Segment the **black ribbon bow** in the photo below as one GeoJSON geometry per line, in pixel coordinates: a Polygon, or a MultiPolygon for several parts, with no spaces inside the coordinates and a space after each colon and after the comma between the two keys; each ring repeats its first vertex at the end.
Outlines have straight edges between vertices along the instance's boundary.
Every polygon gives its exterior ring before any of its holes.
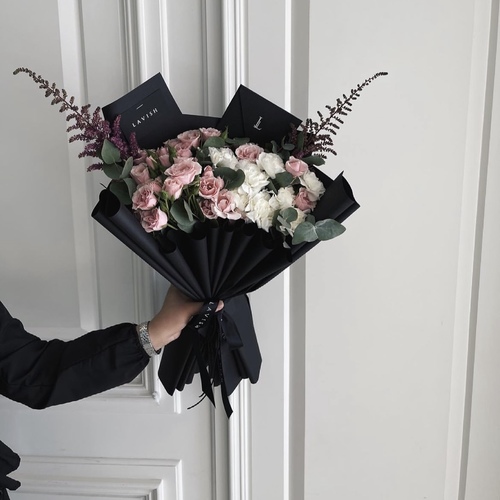
{"type": "Polygon", "coordinates": [[[249,378],[253,384],[257,381],[262,360],[256,339],[248,298],[244,295],[225,300],[224,308],[217,312],[218,301],[206,302],[199,313],[191,319],[179,338],[165,347],[158,374],[161,381],[168,393],[172,395],[175,389],[182,390],[186,384],[191,382],[195,373],[200,374],[203,397],[207,397],[215,405],[213,386],[220,386],[223,404],[228,418],[233,412],[228,398],[242,378],[249,378]]]}

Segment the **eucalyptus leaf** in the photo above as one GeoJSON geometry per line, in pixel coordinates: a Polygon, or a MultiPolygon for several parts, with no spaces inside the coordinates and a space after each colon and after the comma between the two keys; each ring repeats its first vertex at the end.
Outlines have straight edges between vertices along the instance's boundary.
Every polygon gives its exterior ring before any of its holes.
{"type": "Polygon", "coordinates": [[[305,242],[311,242],[317,240],[318,238],[315,227],[312,223],[308,222],[301,222],[295,229],[292,240],[292,244],[297,244],[305,242]]]}
{"type": "Polygon", "coordinates": [[[295,149],[295,145],[294,145],[290,143],[285,143],[281,146],[287,151],[293,151],[295,149]]]}
{"type": "Polygon", "coordinates": [[[291,228],[291,224],[285,219],[280,215],[277,216],[277,221],[279,221],[279,222],[284,228],[289,229],[291,228]]]}
{"type": "Polygon", "coordinates": [[[246,137],[242,137],[238,138],[226,138],[225,141],[226,143],[234,146],[237,147],[247,143],[250,142],[250,138],[246,137]]]}
{"type": "Polygon", "coordinates": [[[268,184],[267,187],[268,190],[273,192],[277,194],[278,192],[278,188],[274,183],[272,179],[271,179],[268,184]]]}
{"type": "Polygon", "coordinates": [[[123,179],[130,177],[130,173],[133,167],[133,158],[131,157],[129,157],[126,161],[123,167],[123,169],[120,178],[123,179]]]}
{"type": "Polygon", "coordinates": [[[280,187],[285,187],[289,186],[292,182],[294,178],[294,176],[290,173],[286,171],[285,172],[281,172],[275,175],[275,181],[279,186],[280,187]]]}
{"type": "Polygon", "coordinates": [[[285,150],[283,149],[279,154],[281,157],[284,163],[286,163],[289,159],[291,155],[290,156],[290,151],[285,150]]]}
{"type": "Polygon", "coordinates": [[[209,155],[205,153],[206,152],[201,149],[197,149],[196,153],[196,157],[199,163],[205,162],[209,156],[209,155]]]}
{"type": "Polygon", "coordinates": [[[191,208],[186,200],[184,200],[184,208],[187,214],[189,221],[189,222],[193,222],[194,218],[193,217],[193,213],[191,208]]]}
{"type": "Polygon", "coordinates": [[[285,209],[280,212],[280,214],[286,221],[290,223],[295,221],[298,217],[298,213],[297,210],[292,207],[288,207],[290,208],[285,209]]]}
{"type": "Polygon", "coordinates": [[[184,224],[178,223],[178,228],[184,232],[189,233],[191,233],[193,230],[195,224],[194,220],[193,222],[186,224],[184,224]]]}
{"type": "Polygon", "coordinates": [[[298,134],[297,139],[297,149],[300,151],[302,151],[304,146],[304,131],[300,131],[298,134]]]}
{"type": "Polygon", "coordinates": [[[115,163],[110,163],[112,164],[103,164],[103,165],[102,169],[106,176],[114,180],[116,180],[121,179],[123,168],[123,167],[115,163]]]}
{"type": "Polygon", "coordinates": [[[323,241],[335,238],[344,232],[346,228],[343,225],[332,219],[327,219],[319,221],[315,224],[315,229],[319,240],[323,241]]]}
{"type": "Polygon", "coordinates": [[[123,179],[123,181],[126,185],[128,189],[128,192],[131,199],[133,195],[137,188],[137,186],[135,182],[132,178],[128,177],[128,178],[123,179]]]}
{"type": "Polygon", "coordinates": [[[312,156],[302,158],[303,161],[309,165],[313,165],[318,166],[325,164],[325,160],[319,156],[311,155],[312,156]]]}
{"type": "Polygon", "coordinates": [[[122,204],[126,205],[130,205],[132,202],[128,187],[126,183],[122,181],[112,181],[109,185],[109,189],[119,200],[122,204]]]}
{"type": "Polygon", "coordinates": [[[310,242],[318,240],[324,241],[327,240],[332,239],[341,234],[345,231],[345,227],[343,225],[332,219],[326,219],[316,222],[315,224],[305,221],[298,225],[294,232],[292,240],[292,244],[296,244],[304,242],[310,242]]]}
{"type": "Polygon", "coordinates": [[[112,164],[120,161],[120,153],[117,147],[113,144],[106,138],[103,143],[103,146],[101,150],[101,157],[104,163],[108,164],[112,164]]]}
{"type": "Polygon", "coordinates": [[[173,218],[179,226],[190,226],[194,224],[192,211],[187,203],[182,199],[178,199],[172,204],[170,209],[170,213],[173,218]]]}
{"type": "Polygon", "coordinates": [[[212,147],[217,148],[221,148],[225,146],[225,142],[224,138],[216,136],[212,136],[214,137],[209,137],[203,144],[204,149],[205,148],[212,147]]]}
{"type": "Polygon", "coordinates": [[[245,180],[245,173],[241,170],[234,170],[228,167],[224,167],[220,166],[215,168],[213,172],[215,176],[220,177],[224,180],[224,187],[229,190],[234,190],[241,186],[245,180]]]}

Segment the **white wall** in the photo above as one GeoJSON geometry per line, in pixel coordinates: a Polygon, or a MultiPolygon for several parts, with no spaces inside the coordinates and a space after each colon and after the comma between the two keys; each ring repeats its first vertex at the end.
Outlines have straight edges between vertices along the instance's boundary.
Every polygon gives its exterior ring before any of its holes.
{"type": "MultiPolygon", "coordinates": [[[[416,2],[396,0],[345,2],[313,0],[311,4],[310,79],[310,114],[376,71],[389,71],[389,76],[372,84],[363,93],[341,131],[337,143],[338,156],[327,163],[328,170],[344,170],[362,207],[346,223],[348,230],[339,240],[323,244],[307,257],[305,499],[310,500],[327,498],[388,500],[462,498],[466,467],[459,470],[461,439],[468,440],[467,421],[462,436],[454,434],[467,417],[467,408],[460,404],[466,390],[467,356],[473,349],[463,345],[474,327],[456,308],[475,306],[460,299],[464,285],[471,297],[475,291],[468,275],[478,257],[460,232],[472,240],[483,221],[475,221],[472,228],[465,224],[464,207],[478,209],[469,198],[478,195],[475,179],[484,165],[468,151],[481,145],[481,130],[470,126],[477,100],[483,95],[488,69],[473,73],[487,56],[488,42],[477,52],[477,36],[490,30],[487,4],[474,20],[473,0],[416,2]]],[[[498,317],[492,314],[497,288],[483,289],[482,302],[498,332],[498,317]]],[[[492,499],[497,489],[486,482],[467,499],[492,499]]],[[[498,274],[498,264],[489,260],[489,271],[498,274]]],[[[479,451],[476,464],[480,469],[484,462],[479,451]]],[[[486,208],[490,218],[495,214],[493,205],[486,208]]]]}

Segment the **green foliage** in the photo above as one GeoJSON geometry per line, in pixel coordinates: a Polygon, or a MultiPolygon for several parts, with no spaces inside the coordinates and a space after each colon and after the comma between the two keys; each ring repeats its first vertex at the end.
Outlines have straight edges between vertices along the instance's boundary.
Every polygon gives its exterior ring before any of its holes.
{"type": "Polygon", "coordinates": [[[302,158],[302,162],[303,161],[309,165],[320,166],[324,164],[325,164],[325,160],[322,157],[318,156],[313,155],[306,157],[302,158]]]}
{"type": "Polygon", "coordinates": [[[274,183],[278,188],[290,186],[292,184],[294,177],[294,176],[290,173],[286,171],[276,174],[274,181],[274,183]]]}
{"type": "Polygon", "coordinates": [[[108,139],[105,139],[102,148],[101,153],[101,157],[104,163],[109,165],[116,163],[120,161],[120,153],[117,147],[112,144],[108,139]]]}
{"type": "Polygon", "coordinates": [[[234,170],[228,167],[219,166],[214,169],[213,172],[215,176],[220,177],[224,180],[224,187],[229,190],[234,190],[241,186],[245,180],[245,173],[241,170],[234,170]]]}
{"type": "Polygon", "coordinates": [[[225,147],[226,143],[226,142],[223,137],[212,136],[214,137],[210,137],[204,142],[203,147],[206,148],[212,147],[217,148],[221,148],[225,147]]]}
{"type": "Polygon", "coordinates": [[[133,189],[128,181],[134,181],[131,179],[126,179],[124,180],[112,180],[109,185],[109,190],[119,199],[122,204],[129,205],[133,202],[131,198],[134,190],[135,190],[135,182],[133,189]]]}
{"type": "Polygon", "coordinates": [[[293,245],[305,242],[312,242],[318,240],[322,241],[332,239],[341,234],[345,231],[345,227],[343,225],[332,219],[327,219],[314,223],[305,221],[297,226],[294,232],[292,240],[293,245]]]}
{"type": "Polygon", "coordinates": [[[178,227],[183,231],[187,233],[191,233],[195,224],[195,220],[191,209],[188,203],[184,200],[180,198],[171,205],[170,210],[171,215],[177,223],[178,227]]]}
{"type": "Polygon", "coordinates": [[[123,167],[115,163],[108,164],[104,163],[102,169],[106,176],[114,180],[116,180],[121,179],[122,171],[123,171],[123,167]]]}
{"type": "Polygon", "coordinates": [[[234,147],[235,149],[240,146],[249,143],[250,139],[247,137],[243,137],[245,138],[226,138],[225,141],[228,144],[234,147]]]}

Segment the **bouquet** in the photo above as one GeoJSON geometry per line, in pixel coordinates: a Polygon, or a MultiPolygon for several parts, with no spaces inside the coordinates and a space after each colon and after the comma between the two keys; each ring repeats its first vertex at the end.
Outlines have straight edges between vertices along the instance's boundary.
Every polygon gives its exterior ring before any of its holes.
{"type": "Polygon", "coordinates": [[[71,141],[80,140],[86,143],[80,156],[97,158],[88,170],[101,169],[110,179],[109,185],[101,194],[92,216],[169,281],[193,299],[205,302],[202,312],[192,320],[179,339],[165,346],[158,376],[169,394],[182,389],[199,372],[204,393],[214,403],[213,386],[220,386],[227,415],[231,413],[228,397],[244,377],[257,382],[262,361],[253,324],[247,294],[263,286],[321,241],[336,237],[346,230],[341,223],[359,207],[342,173],[334,181],[318,169],[329,153],[335,154],[333,139],[361,91],[375,79],[387,73],[377,73],[337,101],[335,106],[327,106],[328,114],[318,112],[319,122],[308,118],[305,123],[242,85],[221,118],[205,117],[182,114],[161,76],[157,75],[102,110],[74,104],[74,98],[28,69],[20,67],[15,73],[27,73],[67,116],[71,141]],[[225,301],[225,308],[216,314],[214,305],[221,299],[225,301]]]}

